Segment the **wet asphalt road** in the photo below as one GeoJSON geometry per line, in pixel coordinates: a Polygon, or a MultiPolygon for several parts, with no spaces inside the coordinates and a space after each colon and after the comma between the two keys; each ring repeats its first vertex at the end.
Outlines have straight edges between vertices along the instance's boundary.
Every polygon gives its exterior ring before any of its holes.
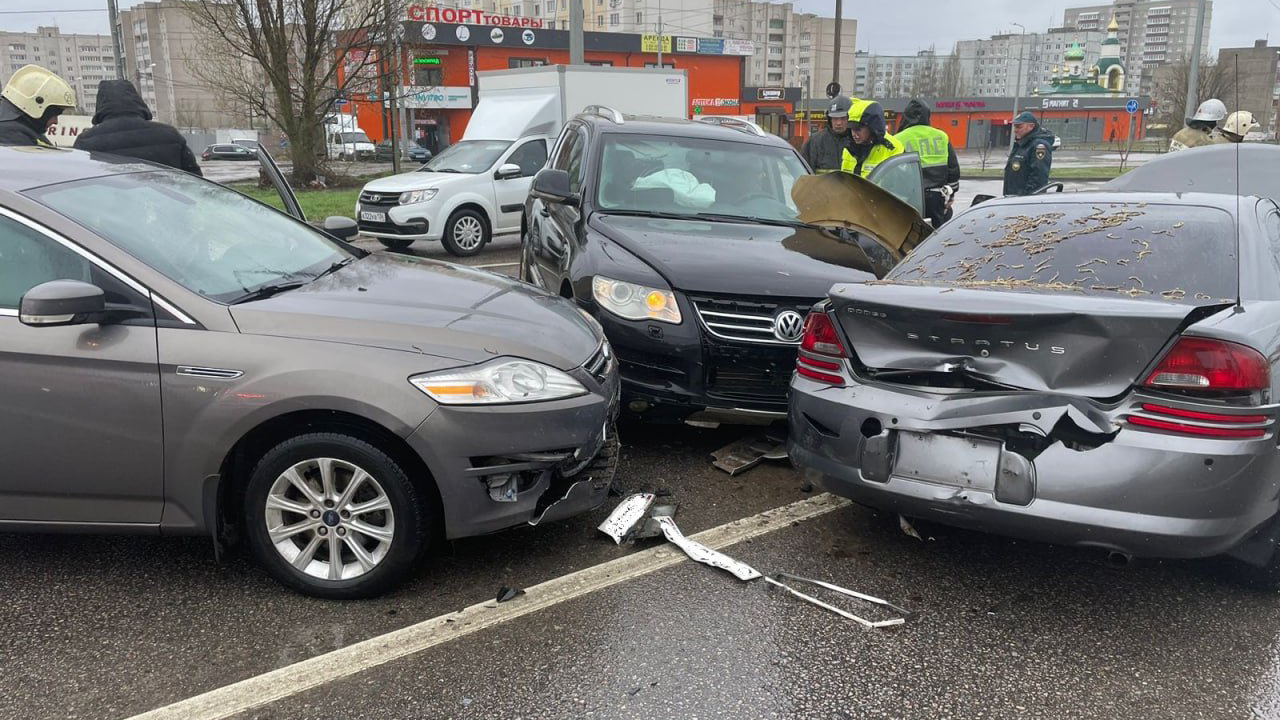
{"type": "MultiPolygon", "coordinates": [[[[1049,547],[922,525],[923,541],[904,536],[891,519],[851,506],[729,548],[725,551],[765,572],[785,571],[818,578],[905,604],[918,615],[904,628],[870,631],[760,585],[687,561],[235,716],[248,718],[657,718],[1280,718],[1280,604],[1275,596],[1235,584],[1220,562],[1157,563],[1116,571],[1095,552],[1049,547]]],[[[276,585],[240,553],[216,563],[207,539],[0,535],[0,628],[0,718],[124,718],[493,598],[501,586],[526,587],[654,545],[618,548],[595,530],[608,507],[578,519],[438,546],[407,586],[384,598],[358,603],[327,602],[297,596],[276,585]]],[[[786,464],[763,465],[733,479],[707,464],[708,453],[740,435],[740,431],[626,426],[618,489],[658,491],[680,506],[677,520],[687,535],[820,493],[786,464]]],[[[468,262],[513,273],[517,244],[510,237],[468,262]]],[[[438,245],[419,243],[414,254],[444,256],[438,245]]]]}

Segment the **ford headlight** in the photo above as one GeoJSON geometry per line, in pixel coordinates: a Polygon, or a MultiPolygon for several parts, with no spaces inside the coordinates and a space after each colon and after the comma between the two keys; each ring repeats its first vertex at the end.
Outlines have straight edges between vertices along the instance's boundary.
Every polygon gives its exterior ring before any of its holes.
{"type": "Polygon", "coordinates": [[[429,188],[431,189],[409,191],[401,194],[399,198],[399,204],[411,204],[425,202],[435,197],[438,192],[438,188],[429,188]]]}
{"type": "Polygon", "coordinates": [[[409,379],[413,385],[439,403],[447,405],[469,405],[537,402],[560,399],[586,394],[586,389],[575,379],[562,371],[533,361],[513,359],[500,359],[473,367],[418,375],[409,379]]]}
{"type": "Polygon", "coordinates": [[[650,319],[680,325],[682,318],[674,294],[670,291],[621,281],[597,275],[593,280],[593,297],[598,304],[610,312],[629,320],[643,320],[650,319]]]}

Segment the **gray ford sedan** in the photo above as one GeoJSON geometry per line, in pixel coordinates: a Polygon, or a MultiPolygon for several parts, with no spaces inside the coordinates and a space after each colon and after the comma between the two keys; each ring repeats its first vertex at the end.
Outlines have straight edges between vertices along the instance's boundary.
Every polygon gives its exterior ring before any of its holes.
{"type": "Polygon", "coordinates": [[[324,232],[307,224],[274,163],[262,152],[259,158],[296,218],[192,175],[134,161],[64,150],[0,148],[0,456],[0,531],[207,534],[219,543],[242,536],[271,576],[303,593],[336,599],[381,593],[405,577],[433,539],[468,536],[563,518],[595,507],[605,500],[616,460],[617,370],[601,328],[568,302],[503,276],[445,263],[364,252],[337,239],[355,233],[351,220],[330,218],[324,232]]]}

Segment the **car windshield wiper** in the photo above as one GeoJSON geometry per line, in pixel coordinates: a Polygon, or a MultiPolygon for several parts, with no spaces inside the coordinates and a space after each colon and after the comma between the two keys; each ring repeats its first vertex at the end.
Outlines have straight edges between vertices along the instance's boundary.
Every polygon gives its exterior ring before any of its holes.
{"type": "Polygon", "coordinates": [[[265,284],[234,299],[228,303],[233,305],[268,298],[277,294],[298,288],[306,284],[309,281],[295,280],[265,284]]]}
{"type": "Polygon", "coordinates": [[[327,275],[332,274],[351,263],[355,260],[355,257],[348,257],[332,263],[329,267],[315,275],[311,280],[311,283],[327,275]]]}
{"type": "Polygon", "coordinates": [[[744,216],[720,213],[696,213],[694,217],[702,219],[727,222],[771,225],[791,227],[816,227],[810,224],[797,220],[790,220],[779,218],[769,218],[754,216],[744,216]]]}
{"type": "Polygon", "coordinates": [[[461,174],[463,172],[457,169],[449,168],[443,168],[439,169],[435,169],[429,170],[432,172],[461,174]]]}

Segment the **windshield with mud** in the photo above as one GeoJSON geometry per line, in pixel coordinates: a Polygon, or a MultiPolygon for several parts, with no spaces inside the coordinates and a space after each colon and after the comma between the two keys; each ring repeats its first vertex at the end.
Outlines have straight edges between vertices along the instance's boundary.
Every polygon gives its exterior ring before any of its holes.
{"type": "Polygon", "coordinates": [[[1238,280],[1233,221],[1229,214],[1211,207],[1138,203],[1057,203],[1049,204],[1016,204],[974,209],[940,228],[886,277],[885,282],[941,286],[1118,296],[1200,305],[1234,300],[1238,280]]]}

